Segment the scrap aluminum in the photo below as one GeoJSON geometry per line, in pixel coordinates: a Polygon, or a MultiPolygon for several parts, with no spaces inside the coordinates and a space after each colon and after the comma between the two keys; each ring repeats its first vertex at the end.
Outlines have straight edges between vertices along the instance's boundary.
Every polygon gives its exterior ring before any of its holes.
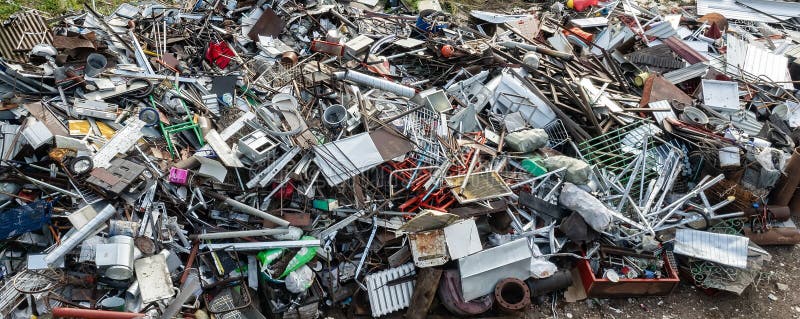
{"type": "Polygon", "coordinates": [[[800,131],[800,66],[797,62],[796,4],[770,1],[698,1],[692,7],[634,1],[548,1],[470,10],[450,2],[359,1],[347,3],[304,1],[253,2],[225,0],[214,2],[104,4],[52,15],[23,8],[0,26],[0,286],[0,318],[43,316],[86,318],[259,318],[507,316],[587,298],[645,297],[670,294],[679,284],[740,295],[770,262],[770,246],[800,244],[800,231],[791,220],[800,208],[800,131]]]}

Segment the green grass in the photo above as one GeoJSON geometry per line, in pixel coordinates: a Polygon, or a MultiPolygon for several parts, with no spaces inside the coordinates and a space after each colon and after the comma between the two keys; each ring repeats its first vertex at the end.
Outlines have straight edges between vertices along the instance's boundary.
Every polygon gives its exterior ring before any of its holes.
{"type": "MultiPolygon", "coordinates": [[[[11,15],[23,9],[36,9],[54,16],[65,13],[69,11],[75,11],[83,8],[83,0],[0,0],[0,20],[5,20],[11,15]]],[[[95,0],[96,10],[101,13],[109,13],[116,9],[119,4],[130,1],[120,0],[95,0]]],[[[91,0],[86,1],[91,5],[91,0]]]]}

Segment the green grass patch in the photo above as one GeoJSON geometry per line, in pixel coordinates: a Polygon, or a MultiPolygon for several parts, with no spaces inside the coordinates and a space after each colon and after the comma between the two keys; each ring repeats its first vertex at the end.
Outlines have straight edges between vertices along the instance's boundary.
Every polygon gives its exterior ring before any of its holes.
{"type": "MultiPolygon", "coordinates": [[[[21,10],[30,9],[37,9],[52,16],[56,16],[71,11],[77,11],[83,9],[84,0],[0,0],[0,20],[4,20],[13,14],[21,10]]],[[[120,0],[95,0],[96,11],[102,14],[108,14],[112,12],[121,4],[130,1],[120,0]]],[[[92,0],[87,0],[86,3],[92,6],[92,0]]]]}

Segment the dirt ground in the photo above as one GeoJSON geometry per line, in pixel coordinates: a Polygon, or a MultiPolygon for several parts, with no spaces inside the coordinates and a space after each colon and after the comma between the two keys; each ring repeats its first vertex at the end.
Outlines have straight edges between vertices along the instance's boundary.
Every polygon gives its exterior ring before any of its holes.
{"type": "MultiPolygon", "coordinates": [[[[763,247],[772,254],[772,260],[766,263],[762,273],[741,296],[728,293],[721,293],[711,296],[683,281],[672,295],[661,297],[649,297],[618,299],[589,299],[573,303],[566,303],[561,297],[555,306],[555,314],[550,304],[534,305],[524,317],[529,318],[585,318],[589,319],[628,318],[678,319],[689,318],[768,318],[773,319],[800,318],[800,283],[797,279],[800,275],[800,245],[763,247]]],[[[800,218],[795,217],[793,221],[798,222],[800,218]]]]}

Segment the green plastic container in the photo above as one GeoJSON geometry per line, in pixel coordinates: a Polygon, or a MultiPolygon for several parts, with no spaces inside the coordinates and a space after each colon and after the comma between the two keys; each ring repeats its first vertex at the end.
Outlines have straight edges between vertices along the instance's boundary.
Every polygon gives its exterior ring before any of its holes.
{"type": "Polygon", "coordinates": [[[534,157],[525,159],[521,162],[521,166],[530,173],[535,176],[540,176],[547,173],[547,169],[543,165],[540,157],[534,157]]]}

